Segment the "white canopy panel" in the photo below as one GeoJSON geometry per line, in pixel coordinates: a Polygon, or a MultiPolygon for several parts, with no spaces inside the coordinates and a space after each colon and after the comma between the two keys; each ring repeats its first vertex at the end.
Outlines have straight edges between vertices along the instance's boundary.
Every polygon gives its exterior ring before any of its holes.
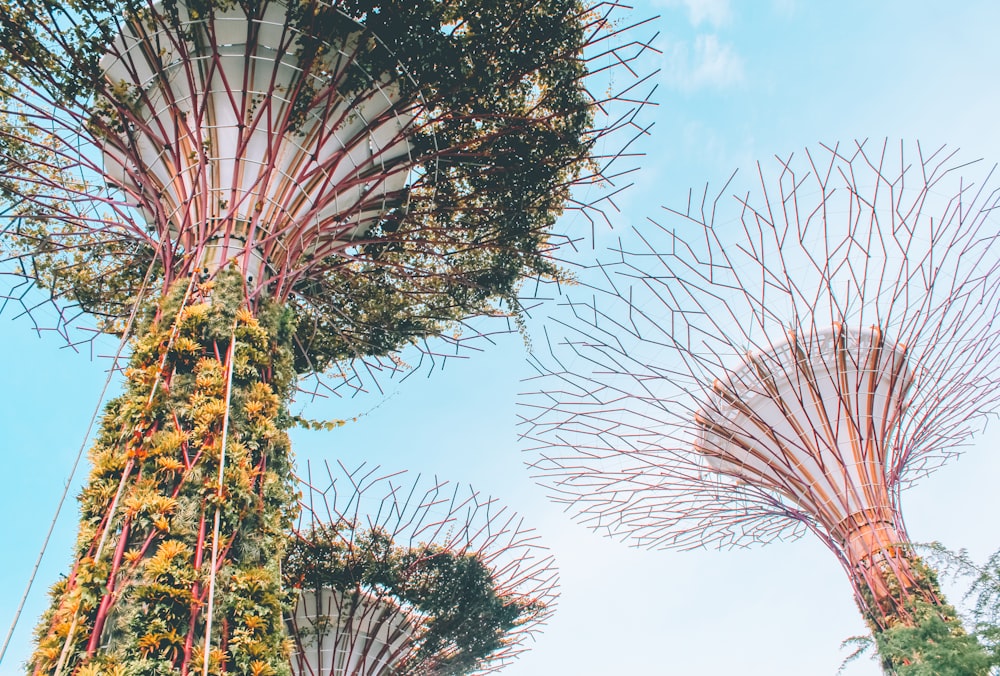
{"type": "Polygon", "coordinates": [[[420,622],[419,614],[403,607],[391,598],[360,589],[351,594],[323,587],[319,591],[302,589],[290,623],[296,649],[292,657],[292,671],[295,676],[376,676],[393,673],[402,660],[411,655],[413,642],[420,622]]]}
{"type": "Polygon", "coordinates": [[[887,343],[878,328],[855,331],[836,323],[832,329],[805,336],[790,334],[787,341],[766,352],[747,354],[742,368],[715,382],[712,399],[696,416],[700,433],[695,447],[714,471],[778,493],[818,517],[831,532],[852,531],[848,518],[867,523],[891,520],[886,477],[888,450],[898,442],[898,427],[914,377],[907,365],[905,346],[887,343]]]}
{"type": "Polygon", "coordinates": [[[258,14],[249,17],[239,4],[203,17],[178,3],[179,26],[161,14],[126,24],[101,64],[117,101],[130,100],[140,122],[108,136],[104,148],[105,168],[115,183],[136,197],[149,223],[168,222],[168,235],[183,239],[201,227],[200,241],[235,234],[252,243],[277,232],[310,243],[295,249],[328,251],[330,242],[341,243],[364,233],[375,221],[402,202],[409,174],[411,148],[406,134],[415,117],[400,104],[398,90],[387,74],[367,74],[363,91],[347,91],[341,86],[348,73],[356,76],[359,32],[320,45],[316,59],[303,78],[307,41],[290,22],[282,3],[266,1],[258,14]]]}

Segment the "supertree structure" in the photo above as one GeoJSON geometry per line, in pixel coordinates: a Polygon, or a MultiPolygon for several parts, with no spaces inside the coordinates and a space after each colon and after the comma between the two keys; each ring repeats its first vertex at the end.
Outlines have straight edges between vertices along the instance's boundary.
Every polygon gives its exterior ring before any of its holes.
{"type": "Polygon", "coordinates": [[[154,292],[234,259],[246,275],[248,302],[264,297],[290,305],[300,320],[295,353],[315,372],[342,356],[385,355],[402,344],[441,332],[441,323],[495,311],[498,298],[513,302],[516,283],[526,275],[553,274],[551,225],[567,204],[597,215],[599,208],[571,201],[571,186],[608,179],[609,157],[596,157],[595,147],[606,135],[630,127],[643,100],[634,81],[623,83],[621,94],[594,98],[585,81],[597,72],[627,72],[646,45],[612,41],[623,33],[610,27],[617,4],[551,1],[499,8],[483,2],[350,3],[206,0],[187,3],[87,0],[77,13],[45,0],[22,2],[2,23],[4,52],[3,185],[11,205],[5,212],[5,253],[25,282],[7,295],[39,286],[57,301],[62,331],[81,313],[105,318],[112,330],[130,313],[149,267],[154,292]]]}
{"type": "Polygon", "coordinates": [[[600,205],[573,203],[574,185],[615,178],[608,168],[621,154],[601,158],[594,149],[612,133],[635,128],[633,116],[645,101],[631,66],[647,48],[614,26],[616,3],[545,0],[544,2],[326,2],[320,0],[26,0],[5,8],[0,18],[0,236],[8,302],[70,337],[70,327],[97,318],[97,330],[132,338],[124,394],[109,404],[91,455],[93,471],[81,494],[82,519],[73,564],[38,629],[33,673],[280,673],[285,671],[279,563],[294,512],[286,405],[302,375],[332,373],[354,388],[358,362],[365,368],[395,367],[398,350],[442,334],[460,342],[461,321],[478,315],[515,314],[520,280],[534,276],[560,276],[551,254],[560,241],[551,227],[566,206],[599,215],[600,205]],[[593,97],[586,88],[592,74],[623,72],[620,96],[593,97]],[[58,313],[53,327],[34,310],[49,303],[58,313]]]}
{"type": "Polygon", "coordinates": [[[955,151],[866,143],[819,148],[758,168],[758,186],[731,194],[733,178],[716,198],[691,196],[685,209],[669,211],[670,221],[637,229],[633,245],[616,248],[613,261],[595,267],[590,300],[569,302],[551,326],[566,339],[549,339],[550,354],[534,359],[538,373],[522,402],[523,436],[541,480],[588,525],[647,548],[730,547],[814,532],[842,562],[888,671],[924,664],[963,665],[945,673],[986,673],[985,656],[941,596],[933,574],[911,548],[900,508],[900,491],[956,453],[981,428],[1000,400],[1000,328],[994,322],[1000,300],[1000,245],[995,210],[1000,197],[987,176],[980,184],[962,177],[974,169],[957,161],[955,151]]]}
{"type": "Polygon", "coordinates": [[[551,558],[516,513],[470,488],[442,481],[387,474],[377,466],[363,465],[351,470],[327,467],[321,480],[306,481],[296,539],[290,544],[283,571],[288,586],[297,597],[289,622],[293,644],[292,673],[305,675],[480,674],[495,672],[527,647],[525,643],[555,608],[557,575],[551,558]]]}

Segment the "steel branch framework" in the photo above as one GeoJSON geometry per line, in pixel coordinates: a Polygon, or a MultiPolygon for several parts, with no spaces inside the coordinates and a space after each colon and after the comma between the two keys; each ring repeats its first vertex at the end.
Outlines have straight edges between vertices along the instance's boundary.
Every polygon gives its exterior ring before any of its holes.
{"type": "MultiPolygon", "coordinates": [[[[404,3],[281,3],[153,2],[107,2],[107,16],[56,11],[9,45],[14,65],[5,66],[0,145],[6,145],[0,184],[12,193],[1,223],[8,273],[14,275],[5,296],[35,318],[38,328],[65,332],[85,314],[97,315],[105,328],[120,329],[146,268],[153,266],[160,290],[193,273],[212,274],[225,261],[235,260],[246,274],[250,300],[261,295],[291,304],[312,332],[300,332],[302,359],[315,359],[314,372],[328,368],[309,336],[338,333],[356,358],[370,357],[360,370],[399,368],[391,350],[442,333],[451,350],[477,334],[476,328],[441,329],[473,315],[510,315],[515,296],[490,290],[513,268],[529,275],[553,272],[550,256],[557,245],[578,235],[555,236],[550,227],[563,208],[578,209],[590,220],[598,219],[629,171],[620,165],[632,138],[645,132],[635,118],[647,101],[648,78],[638,74],[649,43],[614,25],[620,4],[561,2],[558,7],[528,9],[480,50],[481,64],[456,48],[465,35],[490,34],[473,3],[444,2],[426,17],[404,3]],[[381,293],[412,312],[383,322],[414,325],[396,346],[384,344],[386,330],[362,300],[381,293]],[[516,105],[491,107],[495,92],[476,90],[485,67],[516,105]],[[615,186],[592,203],[577,202],[570,189],[599,181],[615,186]],[[31,288],[39,286],[56,305],[59,319],[54,326],[34,311],[45,302],[31,288]],[[556,40],[546,31],[554,10],[572,30],[556,40]],[[591,96],[584,81],[614,81],[614,94],[591,96]],[[94,49],[104,50],[94,83],[88,80],[94,49]],[[524,39],[553,42],[543,58],[524,39]],[[66,82],[66,70],[81,69],[80,83],[66,82]],[[43,53],[51,62],[15,51],[43,53]]],[[[447,350],[426,347],[432,358],[447,350]]],[[[46,2],[27,3],[25,13],[46,2]]]]}
{"type": "Polygon", "coordinates": [[[1000,301],[1000,253],[993,172],[961,163],[955,150],[860,142],[812,150],[757,168],[757,188],[733,194],[734,177],[717,196],[690,197],[686,208],[668,211],[669,221],[636,230],[632,243],[615,251],[614,261],[595,267],[590,299],[569,300],[550,326],[549,355],[538,355],[521,411],[523,438],[538,478],[588,526],[651,548],[730,547],[814,532],[834,551],[852,577],[861,607],[877,627],[918,586],[899,503],[900,490],[957,453],[982,427],[1000,402],[1000,330],[995,321],[1000,301]],[[886,599],[897,582],[904,598],[886,599]]]}
{"type": "Polygon", "coordinates": [[[74,564],[39,626],[34,672],[142,670],[153,659],[164,669],[270,673],[283,664],[280,571],[285,523],[292,513],[287,403],[300,379],[326,374],[349,391],[361,389],[375,372],[405,370],[402,356],[413,346],[431,362],[481,334],[464,323],[471,318],[517,315],[522,280],[562,276],[553,250],[577,236],[556,234],[555,221],[569,207],[595,219],[613,192],[592,203],[574,202],[575,186],[619,180],[624,150],[601,155],[621,131],[623,148],[644,131],[636,122],[650,80],[637,74],[649,45],[614,23],[621,6],[614,2],[438,0],[419,2],[388,0],[89,0],[66,7],[54,0],[25,0],[0,19],[0,257],[7,284],[0,294],[44,327],[65,333],[83,314],[98,318],[97,330],[121,335],[136,326],[126,393],[111,403],[92,455],[94,469],[81,497],[83,515],[74,564]],[[34,310],[52,302],[59,318],[49,327],[34,310]],[[612,93],[606,99],[589,93],[593,79],[612,93]],[[220,364],[229,372],[233,386],[220,387],[220,364]],[[424,347],[435,337],[447,347],[424,347]]]}
{"type": "Polygon", "coordinates": [[[470,488],[444,481],[384,472],[379,466],[363,464],[353,469],[329,466],[303,482],[302,515],[297,529],[302,554],[285,564],[299,601],[289,623],[294,644],[293,672],[297,674],[344,674],[374,676],[380,674],[493,673],[521,653],[554,609],[558,576],[551,558],[516,513],[470,488]]]}

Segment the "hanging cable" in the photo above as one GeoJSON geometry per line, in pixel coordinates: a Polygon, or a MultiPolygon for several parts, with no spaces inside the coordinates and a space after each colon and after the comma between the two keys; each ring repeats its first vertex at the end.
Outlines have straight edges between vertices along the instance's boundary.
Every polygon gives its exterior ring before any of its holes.
{"type": "MultiPolygon", "coordinates": [[[[151,405],[160,381],[167,355],[172,347],[177,334],[180,317],[187,305],[191,292],[194,287],[195,275],[192,275],[182,303],[174,320],[170,336],[166,347],[161,357],[159,367],[147,403],[147,408],[151,405]]],[[[122,493],[133,463],[131,458],[123,470],[119,484],[109,510],[98,546],[95,552],[94,561],[99,561],[122,493]]],[[[78,623],[79,608],[74,611],[72,622],[55,669],[54,676],[61,676],[78,623]]],[[[133,311],[133,317],[141,303],[137,302],[133,311]]],[[[125,438],[126,431],[124,429],[118,443],[125,438]]]]}
{"type": "Polygon", "coordinates": [[[226,396],[224,413],[217,488],[217,501],[214,519],[211,563],[210,567],[209,590],[205,630],[205,639],[203,669],[203,676],[208,676],[210,663],[210,645],[213,615],[214,611],[214,599],[218,553],[218,545],[220,533],[221,510],[224,491],[224,474],[232,392],[232,382],[236,349],[235,324],[229,350],[226,396]]]}
{"type": "Polygon", "coordinates": [[[134,321],[156,264],[160,246],[159,244],[153,256],[153,260],[148,268],[139,289],[136,302],[133,306],[123,329],[123,333],[95,407],[90,418],[85,435],[76,455],[39,553],[36,559],[13,619],[0,650],[0,665],[5,656],[40,566],[76,473],[113,377],[118,368],[119,361],[130,336],[134,321]]]}

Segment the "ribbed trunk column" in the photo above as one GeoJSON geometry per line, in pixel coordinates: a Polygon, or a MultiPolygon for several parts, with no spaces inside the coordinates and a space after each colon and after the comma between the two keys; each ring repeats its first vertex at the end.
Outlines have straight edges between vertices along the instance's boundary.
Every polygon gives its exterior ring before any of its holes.
{"type": "Polygon", "coordinates": [[[882,629],[907,617],[906,601],[914,596],[930,604],[941,604],[940,595],[927,588],[920,573],[914,569],[915,555],[910,546],[908,536],[892,522],[888,508],[881,516],[875,509],[855,513],[832,531],[832,535],[839,545],[846,559],[855,585],[858,589],[858,601],[870,622],[882,629]]]}

